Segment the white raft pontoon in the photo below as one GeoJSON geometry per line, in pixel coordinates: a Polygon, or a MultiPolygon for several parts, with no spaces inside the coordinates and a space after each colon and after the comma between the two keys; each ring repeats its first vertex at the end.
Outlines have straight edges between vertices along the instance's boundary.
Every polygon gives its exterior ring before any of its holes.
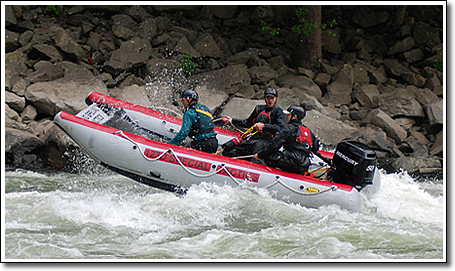
{"type": "MultiPolygon", "coordinates": [[[[346,209],[354,211],[361,211],[361,198],[359,191],[366,186],[379,185],[379,175],[376,171],[376,154],[364,144],[349,141],[340,143],[334,153],[322,151],[311,157],[312,162],[309,171],[320,178],[295,174],[247,161],[199,151],[184,147],[170,145],[164,142],[172,138],[180,129],[182,120],[166,114],[92,91],[87,97],[86,102],[89,106],[75,115],[62,111],[55,116],[54,122],[74,140],[82,149],[101,165],[144,184],[170,191],[182,193],[192,185],[207,182],[237,186],[250,189],[267,189],[275,198],[309,207],[317,207],[330,204],[337,204],[346,209]],[[333,164],[331,168],[326,162],[333,159],[333,164]],[[325,180],[327,176],[331,181],[325,180]]],[[[217,137],[220,145],[240,135],[240,133],[216,127],[217,137]]]]}

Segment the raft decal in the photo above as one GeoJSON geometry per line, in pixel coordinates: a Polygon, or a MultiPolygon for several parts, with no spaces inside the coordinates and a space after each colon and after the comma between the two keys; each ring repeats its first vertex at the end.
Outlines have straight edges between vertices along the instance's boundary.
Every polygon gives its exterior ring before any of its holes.
{"type": "MultiPolygon", "coordinates": [[[[208,172],[211,168],[211,163],[209,163],[189,158],[183,157],[178,156],[178,158],[182,163],[184,166],[208,172]]],[[[162,156],[161,156],[159,160],[170,163],[175,164],[179,164],[179,163],[174,155],[170,153],[166,153],[162,156]]],[[[156,151],[149,149],[145,149],[144,154],[147,157],[152,159],[156,158],[162,154],[162,152],[156,151]]]]}
{"type": "MultiPolygon", "coordinates": [[[[239,179],[257,183],[259,179],[260,175],[261,174],[255,173],[253,173],[238,169],[235,168],[225,167],[226,168],[217,173],[223,175],[228,176],[232,175],[232,177],[239,179]],[[229,171],[229,175],[228,173],[229,171]]],[[[221,167],[222,166],[218,165],[217,169],[218,171],[221,167]]]]}
{"type": "Polygon", "coordinates": [[[306,191],[309,193],[316,193],[320,192],[320,190],[316,188],[312,187],[308,187],[307,189],[306,187],[306,191]]]}

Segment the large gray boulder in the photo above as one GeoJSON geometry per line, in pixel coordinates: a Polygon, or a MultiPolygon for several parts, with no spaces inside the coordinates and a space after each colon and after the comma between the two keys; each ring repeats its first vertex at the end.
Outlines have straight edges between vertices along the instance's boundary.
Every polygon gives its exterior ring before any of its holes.
{"type": "Polygon", "coordinates": [[[352,100],[351,95],[352,91],[352,87],[354,83],[354,74],[352,66],[349,64],[345,64],[341,70],[332,78],[332,83],[327,86],[327,96],[329,101],[336,105],[346,105],[350,104],[352,100]]]}
{"type": "Polygon", "coordinates": [[[113,51],[109,60],[107,61],[106,66],[111,69],[115,72],[119,73],[126,70],[140,66],[145,66],[152,53],[152,48],[150,42],[146,39],[141,39],[137,37],[132,39],[121,44],[120,49],[113,51]]]}
{"type": "Polygon", "coordinates": [[[65,76],[56,80],[48,82],[40,82],[30,85],[25,92],[25,98],[36,108],[37,112],[46,115],[53,116],[58,112],[62,110],[74,114],[86,107],[85,100],[86,96],[92,91],[96,91],[102,93],[107,93],[107,89],[104,83],[99,79],[93,76],[93,74],[82,66],[67,62],[62,62],[59,64],[64,66],[65,76]]]}
{"type": "Polygon", "coordinates": [[[360,131],[356,128],[340,121],[330,117],[315,110],[311,110],[307,112],[306,117],[303,119],[302,123],[312,130],[312,131],[321,141],[324,145],[334,147],[343,139],[350,138],[358,135],[360,131]]]}
{"type": "Polygon", "coordinates": [[[407,132],[398,124],[393,120],[390,116],[380,109],[374,109],[368,113],[362,121],[365,124],[370,123],[379,127],[385,131],[389,137],[393,138],[399,142],[404,141],[407,137],[407,132]]]}
{"type": "Polygon", "coordinates": [[[383,111],[392,117],[400,116],[415,117],[425,117],[424,111],[420,103],[416,99],[414,94],[406,89],[402,88],[397,88],[395,91],[378,95],[375,98],[376,103],[381,109],[383,111]]]}

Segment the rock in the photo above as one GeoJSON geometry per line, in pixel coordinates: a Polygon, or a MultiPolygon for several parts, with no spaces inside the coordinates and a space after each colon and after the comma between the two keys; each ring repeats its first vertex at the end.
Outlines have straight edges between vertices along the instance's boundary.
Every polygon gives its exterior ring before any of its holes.
{"type": "Polygon", "coordinates": [[[314,79],[314,82],[319,86],[321,90],[325,91],[328,84],[330,83],[331,77],[329,74],[323,73],[318,73],[314,79]]]}
{"type": "Polygon", "coordinates": [[[275,80],[279,77],[278,76],[277,72],[270,67],[268,66],[255,66],[247,70],[250,76],[252,85],[253,84],[263,85],[267,85],[271,80],[275,80]]]}
{"type": "Polygon", "coordinates": [[[438,28],[432,27],[428,24],[423,22],[421,22],[414,25],[414,29],[412,35],[413,39],[415,40],[417,45],[426,46],[430,48],[432,48],[442,43],[441,42],[439,35],[440,35],[438,28]]]}
{"type": "Polygon", "coordinates": [[[135,67],[141,66],[145,66],[148,60],[152,53],[152,49],[150,44],[147,39],[133,38],[133,39],[122,43],[119,50],[113,51],[109,60],[106,64],[106,67],[112,69],[115,73],[119,73],[122,71],[128,70],[135,67]]]}
{"type": "Polygon", "coordinates": [[[438,156],[442,157],[443,156],[444,146],[444,142],[443,137],[444,139],[444,132],[442,131],[437,134],[436,139],[431,148],[429,154],[433,156],[438,156]]]}
{"type": "Polygon", "coordinates": [[[16,17],[13,10],[13,6],[9,5],[5,5],[5,26],[7,26],[7,27],[12,25],[16,25],[17,23],[16,17]]]}
{"type": "Polygon", "coordinates": [[[335,147],[341,140],[352,137],[360,132],[354,127],[353,127],[319,112],[315,110],[308,111],[306,116],[303,120],[302,123],[309,127],[316,136],[316,137],[320,139],[323,144],[327,146],[335,147]]]}
{"type": "Polygon", "coordinates": [[[444,114],[443,105],[444,107],[443,99],[439,99],[432,102],[428,105],[426,106],[425,111],[428,117],[431,126],[433,126],[439,124],[443,125],[444,121],[444,117],[443,119],[444,114]]]}
{"type": "Polygon", "coordinates": [[[39,82],[31,85],[26,89],[25,98],[36,108],[37,112],[46,115],[54,116],[58,112],[62,110],[74,114],[86,107],[85,100],[86,96],[92,91],[96,91],[102,93],[108,93],[105,84],[100,80],[96,78],[88,71],[82,68],[81,66],[66,62],[62,62],[59,64],[65,68],[65,77],[49,82],[39,82]]]}
{"type": "Polygon", "coordinates": [[[213,5],[213,12],[214,16],[215,16],[222,19],[231,19],[234,15],[237,9],[237,7],[236,5],[232,5],[224,6],[215,5],[214,7],[213,5]]]}
{"type": "Polygon", "coordinates": [[[28,105],[28,106],[24,108],[24,110],[21,115],[22,121],[25,123],[29,123],[34,120],[37,116],[37,112],[35,108],[31,105],[28,105]]]}
{"type": "Polygon", "coordinates": [[[385,59],[384,61],[384,65],[386,72],[395,77],[400,77],[406,74],[412,74],[412,72],[407,68],[399,63],[397,59],[385,59]]]}
{"type": "Polygon", "coordinates": [[[370,80],[368,73],[363,64],[355,64],[353,68],[354,78],[354,80],[355,84],[362,85],[369,84],[370,80]]]}
{"type": "Polygon", "coordinates": [[[390,15],[388,11],[374,11],[370,8],[365,6],[362,6],[355,11],[352,17],[353,22],[361,27],[366,28],[377,26],[384,23],[388,21],[390,15]]]}
{"type": "Polygon", "coordinates": [[[379,127],[385,131],[389,137],[393,138],[399,142],[404,141],[407,137],[407,132],[388,115],[380,109],[374,109],[368,113],[366,117],[362,121],[363,124],[370,123],[379,127]]]}
{"type": "Polygon", "coordinates": [[[230,97],[223,91],[219,91],[216,89],[211,89],[207,88],[207,85],[196,86],[195,90],[198,92],[200,99],[199,103],[200,103],[207,106],[213,114],[219,110],[224,102],[230,97]]]}
{"type": "Polygon", "coordinates": [[[5,93],[5,103],[12,109],[19,113],[21,113],[24,109],[26,105],[26,102],[24,97],[21,97],[11,92],[7,91],[5,93]]]}
{"type": "Polygon", "coordinates": [[[6,104],[5,107],[5,127],[13,128],[16,129],[20,130],[22,129],[21,124],[22,120],[19,115],[16,111],[12,109],[6,104]]]}
{"type": "Polygon", "coordinates": [[[250,85],[251,81],[246,65],[239,64],[241,65],[230,65],[225,68],[195,75],[191,79],[192,82],[195,82],[194,85],[199,85],[201,86],[205,84],[208,89],[215,89],[226,92],[228,94],[233,94],[237,92],[244,87],[250,85]]]}
{"type": "Polygon", "coordinates": [[[380,96],[379,90],[377,85],[370,84],[368,85],[364,85],[359,89],[354,91],[353,93],[353,97],[364,107],[371,108],[375,106],[374,99],[376,97],[380,96]]]}
{"type": "MultiPolygon", "coordinates": [[[[122,88],[114,88],[109,90],[109,94],[114,97],[118,99],[126,101],[143,106],[148,108],[152,106],[153,103],[151,102],[145,87],[136,85],[133,85],[122,88]]],[[[156,102],[156,97],[151,98],[156,102]]],[[[167,95],[162,95],[165,96],[167,95]]]]}
{"type": "Polygon", "coordinates": [[[220,58],[220,59],[224,57],[223,53],[213,38],[209,33],[206,33],[201,36],[197,38],[193,45],[194,49],[199,52],[200,55],[203,56],[207,57],[220,58]]]}
{"type": "Polygon", "coordinates": [[[59,63],[53,64],[49,62],[45,61],[41,61],[35,65],[36,69],[35,71],[27,76],[27,79],[31,82],[29,83],[45,82],[52,81],[63,77],[64,75],[64,70],[63,66],[59,63]]]}
{"type": "Polygon", "coordinates": [[[431,172],[442,169],[440,161],[437,157],[432,156],[430,157],[401,157],[397,159],[392,163],[395,168],[401,169],[411,174],[423,174],[431,172]]]}
{"type": "MultiPolygon", "coordinates": [[[[323,114],[328,116],[332,116],[331,115],[323,105],[318,101],[316,97],[309,95],[305,93],[300,93],[299,99],[300,103],[300,104],[304,109],[308,111],[310,110],[314,110],[318,111],[323,114]]],[[[295,104],[295,102],[290,104],[291,105],[295,104]]],[[[287,107],[282,108],[286,110],[287,107]]]]}
{"type": "Polygon", "coordinates": [[[137,22],[142,22],[152,18],[151,14],[146,11],[142,6],[132,6],[128,11],[128,15],[137,22]]]}
{"type": "Polygon", "coordinates": [[[405,130],[409,131],[412,127],[412,126],[416,124],[416,121],[414,119],[410,118],[403,117],[399,117],[394,119],[396,123],[403,127],[405,130]]]}
{"type": "Polygon", "coordinates": [[[188,55],[191,56],[195,58],[200,58],[201,56],[201,54],[193,48],[189,42],[186,37],[181,37],[183,38],[180,38],[177,44],[174,49],[175,52],[179,52],[184,55],[188,55]]]}
{"type": "Polygon", "coordinates": [[[150,43],[151,42],[157,37],[158,33],[158,27],[155,19],[151,18],[146,18],[140,25],[141,30],[142,28],[142,33],[141,38],[148,39],[150,43]]]}
{"type": "Polygon", "coordinates": [[[19,48],[21,45],[19,42],[20,34],[18,33],[7,30],[5,30],[5,52],[11,52],[19,48]]]}
{"type": "Polygon", "coordinates": [[[332,79],[332,83],[327,86],[327,96],[329,100],[336,105],[350,104],[352,99],[351,98],[352,88],[354,81],[354,75],[352,65],[346,64],[332,79]]]}
{"type": "Polygon", "coordinates": [[[123,25],[116,24],[112,26],[112,31],[115,36],[123,40],[123,41],[127,41],[134,37],[136,34],[136,32],[127,27],[123,25]]]}
{"type": "Polygon", "coordinates": [[[395,54],[406,52],[412,49],[415,44],[415,40],[411,37],[406,37],[405,39],[398,42],[389,49],[388,54],[391,55],[397,55],[395,54]]]}
{"type": "Polygon", "coordinates": [[[55,45],[61,50],[66,53],[66,57],[72,59],[83,60],[87,59],[90,53],[87,51],[74,40],[68,32],[59,26],[51,26],[52,37],[55,41],[55,45]]]}
{"type": "Polygon", "coordinates": [[[321,98],[322,96],[322,92],[318,85],[312,80],[305,76],[290,74],[292,73],[289,73],[285,75],[278,78],[277,83],[280,87],[294,88],[298,88],[303,90],[306,93],[317,98],[321,98]]]}
{"type": "Polygon", "coordinates": [[[225,115],[230,116],[234,118],[243,119],[247,118],[252,112],[256,105],[259,105],[264,104],[264,100],[251,100],[242,98],[238,98],[234,97],[229,101],[223,109],[220,115],[225,116],[225,115]]]}
{"type": "Polygon", "coordinates": [[[25,46],[30,43],[31,40],[33,36],[33,32],[29,30],[21,34],[19,38],[19,42],[21,46],[25,46]]]}
{"type": "Polygon", "coordinates": [[[35,136],[27,132],[19,130],[12,128],[5,128],[5,155],[11,159],[10,163],[14,166],[19,166],[23,164],[28,165],[32,163],[36,160],[37,156],[29,153],[43,144],[41,140],[35,136]]]}
{"type": "Polygon", "coordinates": [[[400,116],[415,117],[425,117],[424,111],[422,107],[413,94],[407,90],[402,88],[398,88],[393,92],[385,93],[375,97],[375,100],[378,106],[387,114],[392,117],[400,116]]]}
{"type": "Polygon", "coordinates": [[[43,56],[42,59],[49,60],[52,62],[62,61],[64,59],[64,55],[58,50],[54,47],[46,44],[35,44],[31,47],[34,49],[40,54],[43,56]]]}
{"type": "Polygon", "coordinates": [[[434,94],[435,93],[439,93],[442,92],[442,86],[436,74],[432,74],[427,77],[427,78],[424,86],[432,90],[434,94]]]}
{"type": "Polygon", "coordinates": [[[256,50],[246,50],[233,55],[227,58],[226,61],[229,65],[243,64],[247,65],[249,69],[249,67],[257,66],[259,62],[259,58],[258,53],[256,50]]]}
{"type": "Polygon", "coordinates": [[[413,50],[405,52],[403,55],[407,62],[410,63],[414,63],[419,61],[423,59],[424,55],[421,50],[421,49],[418,48],[413,50]]]}

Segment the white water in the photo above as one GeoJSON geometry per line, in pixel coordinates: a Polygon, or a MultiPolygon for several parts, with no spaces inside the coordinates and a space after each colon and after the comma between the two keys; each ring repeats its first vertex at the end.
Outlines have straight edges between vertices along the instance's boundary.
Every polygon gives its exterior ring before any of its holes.
{"type": "Polygon", "coordinates": [[[382,174],[381,187],[377,193],[368,197],[363,195],[363,212],[352,213],[335,206],[326,206],[315,209],[298,206],[273,199],[265,191],[253,192],[236,188],[206,184],[191,188],[184,197],[142,185],[122,176],[108,172],[84,175],[66,174],[44,174],[19,170],[5,173],[4,211],[4,246],[2,258],[7,261],[36,260],[55,260],[70,259],[74,261],[112,260],[133,261],[193,260],[202,261],[220,260],[225,261],[378,261],[444,261],[446,256],[444,187],[441,181],[416,182],[406,174],[382,174]]]}

